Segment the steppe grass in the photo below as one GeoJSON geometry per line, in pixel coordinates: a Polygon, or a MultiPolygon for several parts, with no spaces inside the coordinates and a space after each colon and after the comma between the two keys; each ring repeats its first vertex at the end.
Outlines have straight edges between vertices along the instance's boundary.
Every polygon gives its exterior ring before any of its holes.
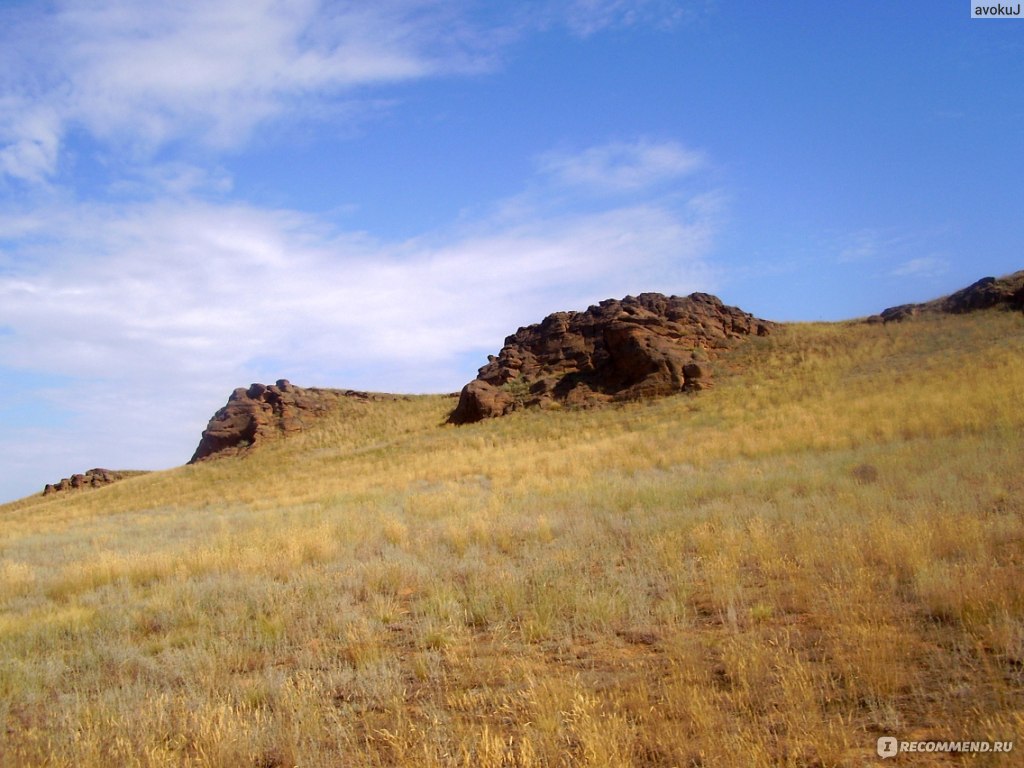
{"type": "MultiPolygon", "coordinates": [[[[527,412],[458,429],[442,423],[454,400],[432,395],[375,403],[349,402],[316,428],[243,457],[145,475],[94,491],[27,499],[0,508],[0,766],[856,766],[875,763],[876,738],[1015,740],[1015,753],[972,758],[976,765],[1012,765],[1024,744],[1024,317],[999,312],[894,325],[794,325],[741,345],[717,367],[715,387],[703,393],[594,411],[527,412]]],[[[960,757],[914,755],[914,765],[956,765],[960,757]]]]}

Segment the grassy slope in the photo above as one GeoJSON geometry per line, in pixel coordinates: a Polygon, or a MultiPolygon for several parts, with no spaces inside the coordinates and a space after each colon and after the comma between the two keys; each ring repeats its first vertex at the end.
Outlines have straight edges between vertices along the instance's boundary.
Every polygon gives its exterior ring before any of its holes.
{"type": "MultiPolygon", "coordinates": [[[[434,395],[387,403],[347,403],[334,421],[249,456],[141,476],[95,491],[0,506],[0,765],[483,766],[860,765],[874,759],[875,737],[1022,740],[1024,728],[1024,317],[999,312],[889,326],[800,324],[742,346],[710,392],[600,411],[528,413],[460,428],[440,426],[453,400],[434,395]]],[[[954,759],[922,754],[914,764],[954,764],[954,759]]]]}

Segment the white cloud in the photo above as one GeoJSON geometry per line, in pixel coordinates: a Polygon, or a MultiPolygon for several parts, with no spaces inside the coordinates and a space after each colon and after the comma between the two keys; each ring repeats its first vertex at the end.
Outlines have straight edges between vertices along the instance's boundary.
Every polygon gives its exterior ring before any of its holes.
{"type": "Polygon", "coordinates": [[[331,100],[357,98],[361,87],[406,81],[445,73],[473,71],[487,64],[492,37],[482,30],[477,34],[446,4],[419,0],[373,3],[333,3],[316,0],[222,0],[205,3],[139,3],[132,0],[106,0],[88,3],[65,0],[44,16],[35,5],[3,13],[6,32],[0,32],[0,106],[0,173],[35,182],[56,173],[61,142],[71,126],[79,126],[101,140],[118,142],[119,149],[145,155],[169,141],[185,138],[219,149],[240,147],[259,124],[284,116],[294,119],[317,113],[331,100]]]}
{"type": "Polygon", "coordinates": [[[632,143],[616,142],[590,148],[578,153],[549,153],[540,158],[541,169],[562,184],[586,189],[596,192],[626,192],[640,190],[690,174],[701,167],[704,161],[701,154],[685,148],[674,142],[656,142],[648,140],[640,140],[632,143]]]}
{"type": "Polygon", "coordinates": [[[862,230],[843,237],[839,245],[838,263],[850,263],[871,260],[879,257],[880,253],[886,246],[881,236],[873,230],[862,230]]]}
{"type": "Polygon", "coordinates": [[[287,365],[313,359],[336,369],[399,361],[409,365],[404,384],[444,388],[458,382],[430,380],[420,366],[500,341],[516,319],[535,319],[557,308],[551,301],[587,301],[644,289],[673,288],[692,282],[711,235],[708,223],[650,203],[592,213],[534,218],[491,231],[483,224],[449,235],[448,242],[383,243],[358,234],[331,233],[322,222],[299,213],[193,202],[139,204],[124,209],[95,206],[79,212],[50,212],[45,236],[38,230],[21,252],[26,261],[46,264],[0,278],[0,324],[16,331],[0,339],[5,361],[18,367],[80,377],[117,376],[123,382],[150,375],[232,376],[254,358],[274,358],[287,365]]]}
{"type": "Polygon", "coordinates": [[[564,17],[566,25],[576,35],[586,37],[611,27],[628,27],[642,24],[664,28],[671,27],[695,15],[698,11],[696,3],[677,0],[570,0],[554,4],[556,11],[564,17]]]}
{"type": "Polygon", "coordinates": [[[848,233],[837,239],[831,247],[839,253],[836,260],[840,264],[858,265],[861,269],[870,267],[879,276],[920,279],[940,277],[949,271],[950,260],[942,254],[942,244],[949,236],[949,227],[940,227],[931,230],[885,229],[864,229],[848,233]]]}
{"type": "Polygon", "coordinates": [[[134,189],[144,193],[161,193],[172,196],[186,196],[194,192],[209,191],[222,194],[230,192],[233,187],[233,180],[228,172],[219,168],[204,168],[181,162],[172,162],[150,166],[140,169],[138,181],[124,180],[113,186],[113,190],[128,194],[134,189]]]}
{"type": "Polygon", "coordinates": [[[930,232],[893,229],[878,229],[868,228],[847,233],[838,238],[832,247],[838,250],[838,262],[842,264],[874,261],[878,260],[892,262],[909,252],[918,251],[938,233],[930,232]]]}
{"type": "Polygon", "coordinates": [[[949,260],[939,256],[927,256],[907,260],[891,271],[891,275],[898,277],[936,277],[945,274],[949,269],[949,260]]]}
{"type": "Polygon", "coordinates": [[[61,121],[53,109],[40,105],[33,105],[26,101],[14,97],[0,98],[0,179],[5,175],[37,183],[42,181],[56,167],[60,143],[61,121]]]}
{"type": "Polygon", "coordinates": [[[147,159],[168,143],[183,139],[218,151],[243,147],[255,129],[269,121],[309,119],[328,114],[356,120],[351,103],[364,104],[369,113],[379,109],[380,99],[367,98],[367,88],[454,73],[472,73],[493,67],[506,46],[529,31],[559,23],[581,37],[619,26],[671,26],[692,12],[668,0],[544,0],[525,6],[495,10],[483,3],[447,3],[434,0],[385,0],[369,3],[322,0],[217,0],[213,2],[140,3],[135,0],[58,0],[49,10],[30,3],[0,11],[0,174],[36,183],[56,176],[69,129],[76,128],[117,147],[119,155],[147,159]]]}

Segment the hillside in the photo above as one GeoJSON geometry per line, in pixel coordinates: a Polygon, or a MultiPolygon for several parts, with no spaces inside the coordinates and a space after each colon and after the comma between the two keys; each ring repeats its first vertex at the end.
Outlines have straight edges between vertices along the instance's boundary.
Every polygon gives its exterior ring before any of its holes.
{"type": "MultiPolygon", "coordinates": [[[[714,365],[715,386],[699,393],[590,410],[527,410],[465,426],[443,425],[455,402],[441,395],[373,401],[345,398],[298,433],[243,455],[133,477],[85,493],[36,496],[0,508],[0,766],[678,766],[874,765],[876,737],[1021,740],[1024,727],[1024,315],[990,310],[961,316],[923,314],[910,323],[783,324],[766,337],[751,337],[714,365]]],[[[913,765],[954,765],[958,757],[914,755],[913,765]]]]}

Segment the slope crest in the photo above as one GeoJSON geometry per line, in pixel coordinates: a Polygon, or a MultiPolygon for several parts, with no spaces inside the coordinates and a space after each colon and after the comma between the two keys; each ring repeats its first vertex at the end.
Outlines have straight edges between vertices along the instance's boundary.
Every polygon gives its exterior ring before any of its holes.
{"type": "Polygon", "coordinates": [[[919,315],[938,314],[961,314],[991,308],[1001,308],[1013,310],[1024,310],[1024,269],[999,278],[985,277],[968,286],[949,295],[927,302],[900,305],[883,310],[880,314],[869,319],[873,322],[899,322],[919,315]]]}
{"type": "Polygon", "coordinates": [[[189,463],[244,453],[257,444],[303,430],[319,418],[333,411],[341,397],[364,401],[383,397],[360,391],[298,387],[282,378],[273,385],[254,383],[248,388],[236,388],[230,396],[226,405],[217,411],[210,420],[189,463]]]}

